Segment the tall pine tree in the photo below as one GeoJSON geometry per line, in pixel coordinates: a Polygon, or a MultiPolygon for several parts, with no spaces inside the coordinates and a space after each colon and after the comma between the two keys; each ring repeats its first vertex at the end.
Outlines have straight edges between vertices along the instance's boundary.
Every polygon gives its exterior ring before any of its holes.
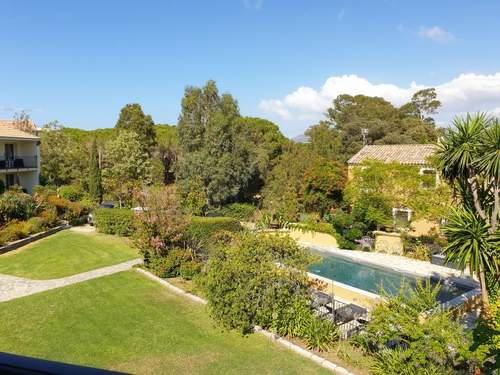
{"type": "Polygon", "coordinates": [[[99,164],[99,158],[98,153],[97,142],[95,138],[94,138],[91,149],[89,164],[89,181],[88,183],[89,193],[92,198],[100,203],[102,200],[103,192],[101,172],[99,164]]]}
{"type": "Polygon", "coordinates": [[[140,142],[144,149],[149,153],[151,152],[151,148],[156,144],[156,140],[154,127],[154,123],[151,116],[144,113],[140,104],[134,103],[125,105],[121,110],[118,121],[117,122],[115,128],[121,130],[126,130],[135,132],[138,136],[140,142]]]}

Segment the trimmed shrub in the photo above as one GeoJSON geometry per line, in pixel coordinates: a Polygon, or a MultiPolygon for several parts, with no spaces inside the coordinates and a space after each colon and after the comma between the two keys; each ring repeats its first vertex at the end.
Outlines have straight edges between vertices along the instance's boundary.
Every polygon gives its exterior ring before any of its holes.
{"type": "Polygon", "coordinates": [[[179,272],[180,275],[183,279],[190,280],[192,279],[201,272],[202,266],[200,262],[198,262],[191,260],[180,265],[179,272]]]}
{"type": "Polygon", "coordinates": [[[306,231],[311,231],[328,234],[333,236],[336,237],[337,233],[332,225],[332,224],[324,222],[306,222],[302,223],[302,222],[291,226],[292,229],[298,229],[306,231]]]}
{"type": "Polygon", "coordinates": [[[221,207],[214,212],[221,215],[221,216],[234,218],[243,221],[247,221],[251,220],[255,213],[258,208],[251,204],[241,203],[233,203],[221,207]]]}
{"type": "Polygon", "coordinates": [[[158,276],[162,278],[166,278],[179,276],[179,272],[180,268],[183,263],[191,261],[192,257],[192,252],[188,250],[175,248],[170,250],[166,256],[162,257],[152,257],[148,266],[158,276]]]}
{"type": "Polygon", "coordinates": [[[80,201],[83,197],[84,196],[84,192],[80,187],[73,185],[62,185],[58,190],[59,195],[63,198],[68,200],[72,202],[80,201]]]}
{"type": "Polygon", "coordinates": [[[49,228],[54,226],[57,225],[58,221],[57,211],[55,207],[49,207],[41,212],[39,216],[45,223],[48,229],[49,228]]]}
{"type": "Polygon", "coordinates": [[[0,243],[3,244],[10,242],[15,241],[28,236],[30,234],[29,230],[29,226],[27,222],[23,221],[13,220],[3,228],[0,232],[0,243]]]}
{"type": "Polygon", "coordinates": [[[130,236],[133,232],[134,211],[127,209],[113,208],[115,209],[100,208],[93,212],[95,226],[100,232],[108,234],[113,234],[121,236],[130,236]]]}
{"type": "Polygon", "coordinates": [[[64,213],[62,217],[63,219],[68,221],[71,224],[75,224],[80,222],[82,217],[83,216],[87,214],[88,212],[82,204],[78,202],[68,202],[67,206],[64,213]]]}
{"type": "Polygon", "coordinates": [[[29,233],[36,233],[44,231],[48,229],[49,229],[49,227],[44,219],[40,217],[32,217],[27,221],[29,230],[29,233]]]}
{"type": "Polygon", "coordinates": [[[30,195],[20,192],[8,190],[0,196],[0,224],[7,223],[13,220],[23,220],[27,219],[32,216],[36,213],[36,207],[35,203],[30,195]]]}
{"type": "Polygon", "coordinates": [[[191,222],[188,226],[185,232],[186,239],[193,247],[198,249],[207,246],[214,236],[218,233],[223,231],[228,232],[238,232],[242,230],[242,227],[240,223],[237,219],[225,217],[192,217],[191,222]]]}

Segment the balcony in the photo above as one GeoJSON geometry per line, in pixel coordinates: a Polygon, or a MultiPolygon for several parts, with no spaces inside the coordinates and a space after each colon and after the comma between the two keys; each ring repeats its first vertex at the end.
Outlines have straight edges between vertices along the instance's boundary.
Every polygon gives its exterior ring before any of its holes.
{"type": "Polygon", "coordinates": [[[10,157],[0,156],[0,171],[15,170],[19,171],[25,169],[35,169],[38,167],[38,163],[37,156],[18,156],[10,157]]]}

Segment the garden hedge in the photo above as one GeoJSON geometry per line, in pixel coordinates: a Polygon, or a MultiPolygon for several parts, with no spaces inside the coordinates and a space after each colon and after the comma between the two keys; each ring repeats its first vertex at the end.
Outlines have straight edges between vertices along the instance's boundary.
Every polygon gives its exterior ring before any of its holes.
{"type": "Polygon", "coordinates": [[[227,217],[192,217],[191,222],[185,232],[188,238],[195,243],[202,245],[206,244],[216,233],[223,231],[237,232],[243,229],[238,219],[227,217]]]}
{"type": "Polygon", "coordinates": [[[221,207],[213,211],[215,213],[220,215],[220,216],[233,218],[237,219],[241,221],[247,221],[251,219],[254,215],[257,209],[257,207],[251,204],[245,203],[233,203],[221,207]]]}
{"type": "Polygon", "coordinates": [[[130,236],[133,232],[133,228],[134,212],[129,209],[125,209],[115,208],[111,209],[107,208],[101,208],[93,211],[94,224],[100,232],[108,234],[113,234],[121,236],[130,236]]]}

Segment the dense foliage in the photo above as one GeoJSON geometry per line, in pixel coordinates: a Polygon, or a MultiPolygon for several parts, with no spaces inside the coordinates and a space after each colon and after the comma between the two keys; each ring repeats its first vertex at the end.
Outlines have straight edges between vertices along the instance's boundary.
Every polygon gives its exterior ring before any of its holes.
{"type": "Polygon", "coordinates": [[[256,213],[257,207],[251,204],[245,203],[230,203],[232,204],[225,205],[212,210],[210,212],[221,216],[229,217],[237,219],[241,221],[247,221],[251,220],[256,213]]]}
{"type": "Polygon", "coordinates": [[[318,321],[314,316],[309,306],[309,283],[305,268],[312,260],[311,254],[301,248],[289,237],[274,237],[245,233],[234,238],[231,243],[214,249],[207,265],[206,275],[203,279],[203,290],[207,298],[210,314],[224,327],[238,330],[243,333],[249,333],[256,325],[273,329],[280,334],[304,338],[310,347],[316,349],[326,349],[332,346],[338,336],[334,325],[326,321],[318,321]]]}
{"type": "Polygon", "coordinates": [[[134,132],[137,136],[139,142],[146,151],[150,151],[156,143],[154,125],[151,115],[145,115],[140,104],[134,103],[132,104],[127,104],[121,109],[119,117],[115,126],[119,131],[124,130],[134,132]]]}
{"type": "Polygon", "coordinates": [[[436,157],[436,163],[442,174],[453,188],[457,196],[458,207],[453,213],[450,225],[445,232],[449,240],[449,245],[444,249],[449,261],[455,262],[463,269],[467,268],[479,278],[482,293],[483,313],[488,314],[489,301],[487,280],[491,279],[490,286],[497,289],[500,278],[500,265],[499,261],[500,233],[500,121],[481,114],[477,114],[472,116],[468,114],[465,118],[456,118],[454,122],[454,128],[448,130],[438,145],[438,151],[436,157]]]}
{"type": "Polygon", "coordinates": [[[179,138],[183,157],[179,160],[178,177],[184,196],[193,188],[193,181],[200,183],[209,204],[220,204],[234,200],[241,194],[248,183],[253,173],[253,166],[250,161],[250,153],[244,142],[239,142],[236,122],[240,116],[237,102],[228,94],[219,95],[215,82],[209,80],[203,88],[187,87],[182,103],[182,109],[178,124],[179,138]]]}
{"type": "Polygon", "coordinates": [[[103,197],[104,190],[102,184],[102,176],[99,158],[98,148],[96,139],[94,138],[91,148],[89,161],[89,165],[88,188],[89,196],[95,201],[101,202],[103,197]]]}
{"type": "Polygon", "coordinates": [[[132,198],[134,191],[148,185],[153,184],[153,166],[148,154],[144,149],[139,137],[135,132],[122,130],[115,139],[109,142],[107,146],[104,162],[105,166],[103,170],[103,184],[108,192],[112,194],[115,199],[119,201],[120,207],[130,202],[132,198]]]}
{"type": "Polygon", "coordinates": [[[229,217],[192,217],[190,223],[187,227],[184,234],[186,239],[190,243],[193,248],[200,250],[206,249],[214,239],[217,234],[223,232],[230,232],[234,233],[242,230],[241,224],[237,219],[229,217]]]}
{"type": "Polygon", "coordinates": [[[339,95],[333,102],[333,106],[327,110],[327,123],[331,124],[338,132],[341,145],[339,153],[342,160],[346,160],[360,150],[364,142],[362,129],[366,129],[365,142],[373,144],[391,144],[430,143],[436,141],[440,132],[435,128],[433,119],[429,115],[434,113],[441,104],[436,98],[435,89],[425,89],[414,94],[410,102],[398,108],[382,98],[362,95],[339,95]]]}
{"type": "Polygon", "coordinates": [[[0,244],[2,244],[24,238],[31,234],[43,231],[55,226],[63,219],[71,224],[79,223],[85,216],[88,212],[89,206],[81,202],[73,202],[68,199],[57,195],[56,190],[46,189],[37,189],[33,196],[24,193],[18,189],[14,188],[3,193],[0,197],[0,244]]]}
{"type": "Polygon", "coordinates": [[[453,318],[448,312],[434,310],[437,306],[436,297],[439,286],[432,287],[427,283],[418,283],[414,289],[402,284],[399,295],[394,296],[384,295],[385,299],[375,306],[371,313],[372,318],[365,331],[355,338],[356,342],[363,347],[366,352],[374,356],[375,360],[372,372],[378,375],[388,375],[425,373],[438,374],[467,373],[468,369],[481,365],[470,349],[471,341],[470,335],[466,334],[458,321],[453,318]]]}
{"type": "Polygon", "coordinates": [[[131,209],[112,208],[114,209],[106,208],[101,208],[93,211],[93,220],[96,227],[100,232],[108,234],[113,234],[121,236],[130,236],[133,232],[134,213],[131,209]]]}
{"type": "MultiPolygon", "coordinates": [[[[392,220],[392,214],[387,212],[385,207],[396,208],[412,208],[412,219],[426,219],[434,221],[445,218],[451,205],[451,191],[448,185],[443,183],[437,183],[435,173],[428,176],[419,173],[419,167],[403,165],[398,163],[384,163],[377,161],[367,161],[361,166],[352,168],[352,177],[347,185],[345,193],[346,198],[353,206],[353,210],[367,211],[370,207],[375,220],[371,220],[375,226],[386,224],[388,220],[392,220]]],[[[369,218],[366,223],[371,225],[369,218]]]]}

